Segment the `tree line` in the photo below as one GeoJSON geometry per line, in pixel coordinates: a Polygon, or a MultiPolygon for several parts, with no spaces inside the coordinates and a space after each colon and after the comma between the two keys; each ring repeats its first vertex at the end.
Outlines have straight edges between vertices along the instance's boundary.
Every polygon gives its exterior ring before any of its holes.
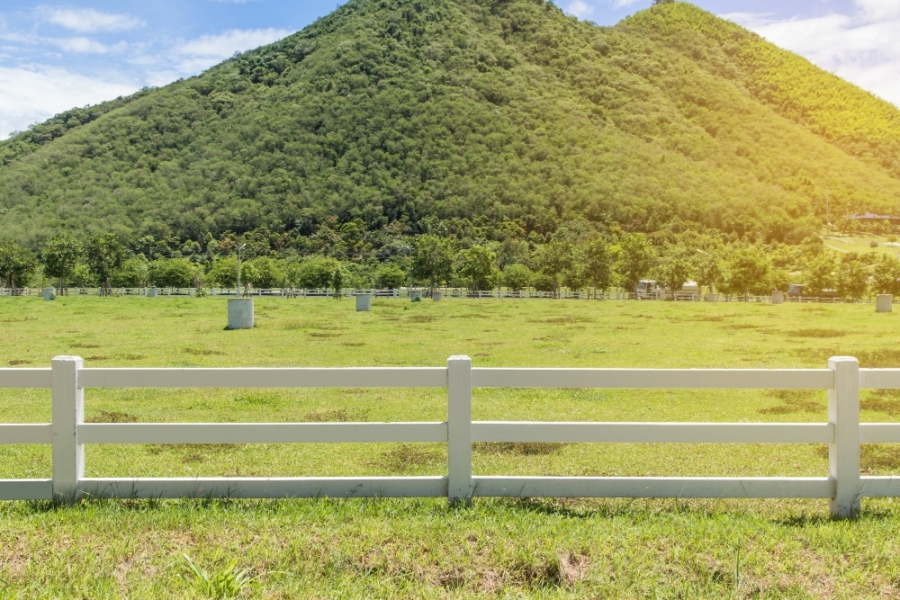
{"type": "Polygon", "coordinates": [[[748,244],[688,231],[662,237],[624,231],[614,226],[604,232],[583,228],[575,221],[538,242],[524,236],[510,223],[511,235],[492,240],[454,236],[451,223],[433,221],[429,233],[412,236],[400,235],[376,252],[350,252],[340,236],[333,246],[304,254],[291,250],[279,252],[249,236],[208,239],[204,245],[188,240],[177,250],[161,251],[166,245],[145,237],[128,247],[111,232],[80,239],[69,234],[56,235],[36,252],[10,239],[0,241],[0,284],[11,289],[51,283],[61,291],[68,287],[99,287],[107,293],[114,287],[236,287],[239,265],[236,247],[245,246],[247,260],[240,262],[240,281],[257,288],[397,288],[409,285],[465,288],[475,291],[503,287],[513,290],[533,289],[558,294],[561,289],[596,292],[616,288],[633,293],[642,279],[653,279],[666,289],[677,290],[690,280],[709,292],[741,295],[770,293],[774,289],[786,290],[790,283],[805,283],[804,295],[836,294],[846,298],[861,298],[870,293],[900,293],[900,261],[886,255],[849,253],[838,256],[825,250],[819,238],[810,238],[802,246],[748,244]]]}

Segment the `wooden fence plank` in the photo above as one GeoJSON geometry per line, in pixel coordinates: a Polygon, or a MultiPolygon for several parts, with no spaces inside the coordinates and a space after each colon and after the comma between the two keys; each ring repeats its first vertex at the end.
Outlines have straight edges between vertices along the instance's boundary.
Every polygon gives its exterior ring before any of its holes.
{"type": "Polygon", "coordinates": [[[51,479],[30,479],[28,480],[0,480],[0,500],[48,500],[53,498],[53,485],[51,479]]]}
{"type": "Polygon", "coordinates": [[[0,389],[50,389],[52,386],[52,373],[50,368],[4,368],[0,370],[0,389]]]}
{"type": "Polygon", "coordinates": [[[250,423],[246,424],[224,423],[128,424],[83,424],[78,427],[78,442],[84,444],[238,444],[261,443],[306,443],[447,442],[447,424],[438,422],[417,423],[250,423]]]}
{"type": "Polygon", "coordinates": [[[25,444],[50,444],[53,442],[52,431],[52,424],[13,424],[9,425],[5,424],[0,425],[0,445],[25,444]]]}
{"type": "Polygon", "coordinates": [[[82,388],[335,388],[364,387],[379,388],[444,388],[447,384],[447,372],[445,368],[364,368],[296,369],[219,368],[207,369],[111,369],[87,368],[81,370],[79,383],[82,388]]]}
{"type": "Polygon", "coordinates": [[[860,369],[860,388],[867,389],[900,389],[900,369],[860,369]]]}
{"type": "Polygon", "coordinates": [[[552,497],[624,497],[647,498],[830,498],[834,491],[834,484],[829,478],[607,478],[577,477],[487,477],[475,476],[475,496],[552,497]]]}
{"type": "Polygon", "coordinates": [[[472,440],[478,442],[540,442],[585,443],[597,442],[608,443],[740,443],[747,444],[770,443],[831,443],[834,438],[834,428],[827,424],[761,424],[707,423],[583,423],[509,422],[473,422],[472,440]]]}
{"type": "Polygon", "coordinates": [[[631,369],[537,369],[515,368],[473,368],[473,387],[480,388],[498,387],[515,388],[573,388],[642,389],[828,389],[833,385],[833,373],[826,369],[762,370],[691,369],[687,370],[631,369]]]}
{"type": "Polygon", "coordinates": [[[900,424],[890,423],[865,423],[860,425],[860,443],[870,444],[879,443],[900,443],[900,424]]]}
{"type": "Polygon", "coordinates": [[[226,497],[233,498],[326,498],[379,497],[445,497],[447,493],[447,477],[337,477],[333,478],[101,478],[82,479],[80,483],[80,493],[96,497],[149,498],[226,497]]]}

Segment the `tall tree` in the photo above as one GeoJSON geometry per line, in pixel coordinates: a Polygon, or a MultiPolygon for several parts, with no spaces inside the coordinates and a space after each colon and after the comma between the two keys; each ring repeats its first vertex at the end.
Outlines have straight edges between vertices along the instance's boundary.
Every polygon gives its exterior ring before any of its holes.
{"type": "Polygon", "coordinates": [[[770,267],[769,259],[762,251],[754,247],[745,247],[734,252],[729,259],[728,266],[727,289],[731,292],[746,296],[750,293],[762,294],[768,292],[768,281],[767,277],[770,267]]]}
{"type": "Polygon", "coordinates": [[[54,237],[46,243],[41,253],[41,260],[43,264],[44,274],[49,277],[58,278],[58,289],[60,294],[64,294],[65,280],[72,275],[83,252],[83,247],[79,241],[67,234],[63,234],[54,237]]]}
{"type": "Polygon", "coordinates": [[[822,253],[809,263],[805,272],[804,282],[805,284],[804,295],[815,296],[819,296],[823,290],[832,289],[836,286],[836,280],[834,274],[835,264],[830,255],[822,253]]]}
{"type": "Polygon", "coordinates": [[[11,240],[0,241],[0,278],[3,284],[12,289],[26,285],[29,278],[37,267],[38,261],[31,251],[11,240]]]}
{"type": "MultiPolygon", "coordinates": [[[[556,232],[550,242],[546,244],[538,251],[537,262],[541,273],[552,281],[553,293],[557,296],[560,282],[566,272],[572,270],[575,266],[575,245],[569,240],[570,234],[567,228],[561,227],[556,232]]],[[[576,275],[573,279],[570,283],[576,283],[578,279],[576,275]]]]}
{"type": "Polygon", "coordinates": [[[109,279],[112,272],[122,267],[126,257],[125,249],[113,233],[94,235],[89,238],[85,247],[86,256],[89,268],[103,283],[103,295],[110,295],[111,291],[109,279]]]}
{"type": "Polygon", "coordinates": [[[608,242],[602,237],[598,236],[589,241],[584,249],[585,275],[593,288],[595,296],[598,289],[602,291],[610,287],[612,280],[612,256],[608,242]]]}
{"type": "Polygon", "coordinates": [[[496,255],[488,246],[477,245],[460,252],[458,273],[470,282],[470,290],[475,291],[491,288],[497,271],[494,262],[496,255]]]}
{"type": "Polygon", "coordinates": [[[842,255],[837,277],[837,288],[840,295],[845,298],[859,299],[865,296],[868,287],[869,279],[869,273],[863,257],[854,252],[842,255]]]}
{"type": "Polygon", "coordinates": [[[874,292],[896,295],[900,295],[900,261],[891,256],[886,255],[882,255],[875,264],[872,279],[872,288],[874,292]]]}
{"type": "Polygon", "coordinates": [[[430,234],[426,234],[418,237],[415,242],[412,259],[412,275],[417,278],[428,280],[432,294],[437,285],[448,280],[452,276],[455,245],[451,239],[445,238],[430,234]]]}
{"type": "Polygon", "coordinates": [[[651,244],[646,235],[639,233],[631,233],[623,235],[618,244],[618,255],[616,265],[616,270],[622,287],[632,292],[636,291],[639,281],[649,273],[655,263],[655,253],[651,244]]]}

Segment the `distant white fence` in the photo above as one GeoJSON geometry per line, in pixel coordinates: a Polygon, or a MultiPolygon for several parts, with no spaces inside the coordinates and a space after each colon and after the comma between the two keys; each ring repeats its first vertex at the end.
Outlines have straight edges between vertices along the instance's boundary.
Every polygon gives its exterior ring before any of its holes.
{"type": "Polygon", "coordinates": [[[830,358],[827,369],[764,370],[692,370],[473,368],[467,356],[450,357],[446,368],[223,368],[219,369],[85,368],[80,357],[57,357],[50,368],[0,369],[0,388],[52,388],[52,424],[0,424],[0,444],[52,444],[52,479],[30,480],[0,480],[0,500],[43,499],[70,500],[82,496],[156,498],[220,496],[246,498],[326,497],[446,497],[455,502],[481,496],[551,497],[748,498],[828,498],[833,517],[853,516],[859,509],[861,496],[900,496],[900,477],[860,477],[860,443],[900,443],[900,424],[860,424],[859,388],[900,389],[900,369],[860,369],[855,357],[830,358]],[[390,423],[262,423],[96,424],[83,421],[84,390],[95,388],[447,388],[447,420],[442,422],[390,423]],[[333,443],[434,442],[448,444],[448,475],[429,477],[234,478],[85,478],[84,473],[84,444],[170,444],[333,443]],[[601,423],[571,422],[472,422],[471,415],[472,388],[741,389],[828,389],[828,423],[601,423]],[[812,478],[772,477],[590,477],[472,476],[472,442],[829,444],[829,477],[812,478]]]}
{"type": "MultiPolygon", "coordinates": [[[[443,298],[556,299],[596,300],[668,300],[692,302],[745,302],[772,303],[772,296],[717,294],[704,294],[680,291],[673,294],[642,294],[639,298],[636,294],[618,290],[579,291],[564,289],[555,297],[553,293],[538,291],[530,288],[521,290],[501,289],[474,291],[462,288],[439,288],[443,298]]],[[[253,297],[274,297],[297,298],[334,297],[334,291],[329,289],[271,288],[251,288],[244,293],[253,297]]],[[[154,293],[158,296],[197,296],[197,288],[129,288],[115,287],[110,289],[114,296],[148,296],[154,293]]],[[[851,300],[834,297],[796,296],[784,296],[782,301],[790,303],[841,303],[870,304],[876,301],[872,298],[851,300]]],[[[346,289],[341,292],[341,297],[350,297],[363,293],[372,293],[377,297],[410,298],[410,288],[397,289],[361,290],[346,289]]],[[[42,296],[43,288],[0,288],[0,296],[42,296]]],[[[95,287],[87,288],[66,288],[69,296],[99,296],[103,290],[95,287]]],[[[235,296],[238,292],[233,288],[203,288],[203,294],[214,296],[235,296]]],[[[412,288],[421,293],[425,288],[412,288]]],[[[900,301],[899,295],[894,302],[900,301]]]]}

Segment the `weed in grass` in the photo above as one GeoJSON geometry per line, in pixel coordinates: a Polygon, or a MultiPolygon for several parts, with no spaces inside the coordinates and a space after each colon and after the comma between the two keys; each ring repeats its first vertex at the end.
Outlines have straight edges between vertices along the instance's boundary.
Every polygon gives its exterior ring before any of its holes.
{"type": "Polygon", "coordinates": [[[299,330],[304,329],[308,326],[304,321],[290,320],[292,321],[287,321],[282,325],[282,329],[291,331],[292,330],[299,330]]]}
{"type": "Polygon", "coordinates": [[[98,355],[93,355],[85,358],[85,360],[100,361],[110,360],[108,356],[98,355]]]}
{"type": "Polygon", "coordinates": [[[8,361],[8,365],[11,366],[27,365],[32,364],[32,360],[20,359],[15,359],[8,361]]]}
{"type": "Polygon", "coordinates": [[[140,354],[124,353],[116,356],[117,359],[128,361],[139,361],[147,358],[146,355],[140,354]]]}
{"type": "Polygon", "coordinates": [[[317,339],[327,339],[339,337],[344,334],[339,333],[324,331],[316,331],[312,332],[309,332],[308,335],[310,338],[317,339]]]}
{"type": "Polygon", "coordinates": [[[85,343],[73,343],[72,346],[73,348],[90,349],[94,349],[101,348],[101,345],[97,344],[85,343]]]}
{"type": "Polygon", "coordinates": [[[498,455],[511,454],[530,456],[543,456],[559,453],[567,444],[562,443],[540,442],[479,442],[473,444],[473,450],[482,454],[498,455]]]}
{"type": "Polygon", "coordinates": [[[374,461],[369,464],[393,472],[404,472],[414,467],[432,466],[446,459],[440,453],[430,448],[411,444],[402,444],[384,452],[374,461]]]}
{"type": "Polygon", "coordinates": [[[353,347],[361,347],[367,345],[363,342],[342,342],[341,344],[342,346],[353,347]]]}
{"type": "Polygon", "coordinates": [[[809,413],[818,412],[826,408],[815,400],[817,394],[816,390],[789,389],[787,390],[770,390],[765,395],[780,399],[783,403],[782,405],[758,410],[759,414],[784,414],[801,413],[805,412],[809,413]]]}
{"type": "Polygon", "coordinates": [[[135,415],[126,412],[110,411],[100,411],[99,413],[85,419],[86,422],[91,423],[134,423],[139,422],[139,418],[135,415]]]}
{"type": "Polygon", "coordinates": [[[223,568],[217,571],[208,572],[200,568],[187,554],[183,554],[182,572],[178,574],[177,581],[189,589],[192,596],[217,600],[235,598],[243,594],[257,578],[250,575],[250,570],[238,570],[236,558],[223,568]]]}
{"type": "Polygon", "coordinates": [[[25,316],[25,317],[2,319],[0,319],[0,322],[7,323],[18,323],[23,322],[32,321],[38,318],[30,316],[25,316]]]}
{"type": "Polygon", "coordinates": [[[848,332],[834,329],[824,329],[816,328],[814,329],[803,329],[785,332],[787,333],[785,335],[792,337],[811,338],[833,338],[846,336],[848,332]]]}
{"type": "Polygon", "coordinates": [[[255,392],[251,393],[243,394],[234,398],[234,401],[238,403],[254,406],[268,406],[278,404],[280,400],[279,395],[268,393],[264,393],[255,392]]]}

